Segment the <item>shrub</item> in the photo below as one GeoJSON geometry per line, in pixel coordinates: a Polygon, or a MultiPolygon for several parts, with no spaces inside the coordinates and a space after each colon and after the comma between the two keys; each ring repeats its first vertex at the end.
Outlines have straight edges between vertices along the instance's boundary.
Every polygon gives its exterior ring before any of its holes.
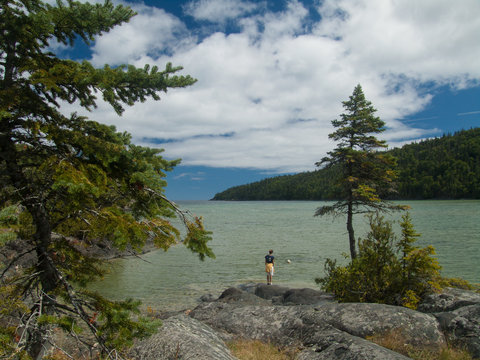
{"type": "Polygon", "coordinates": [[[423,296],[428,293],[440,289],[440,267],[437,261],[433,256],[435,252],[432,246],[421,248],[415,246],[416,239],[420,236],[414,229],[409,214],[404,215],[400,224],[402,231],[401,237],[398,241],[392,227],[392,223],[377,213],[369,215],[370,230],[365,239],[359,239],[358,245],[359,249],[359,255],[346,266],[338,266],[335,260],[327,259],[325,265],[326,277],[315,279],[325,291],[334,293],[339,301],[348,302],[373,302],[400,305],[415,309],[423,296]]]}

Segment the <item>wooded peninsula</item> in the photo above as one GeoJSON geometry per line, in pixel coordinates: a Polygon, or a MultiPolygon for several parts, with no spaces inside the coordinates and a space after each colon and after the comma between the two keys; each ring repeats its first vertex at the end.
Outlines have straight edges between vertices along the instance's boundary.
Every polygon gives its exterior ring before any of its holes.
{"type": "MultiPolygon", "coordinates": [[[[387,151],[397,159],[397,192],[388,196],[390,200],[400,199],[405,200],[442,199],[480,199],[480,128],[473,128],[431,139],[409,144],[387,151]]],[[[338,200],[339,194],[335,179],[339,176],[340,167],[336,166],[315,171],[269,178],[249,184],[233,187],[215,195],[212,200],[233,200],[237,201],[274,200],[338,200]]]]}

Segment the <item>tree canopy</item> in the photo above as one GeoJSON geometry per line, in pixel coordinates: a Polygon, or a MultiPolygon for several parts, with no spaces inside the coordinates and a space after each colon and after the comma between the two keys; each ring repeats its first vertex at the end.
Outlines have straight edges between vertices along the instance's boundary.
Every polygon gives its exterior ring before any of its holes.
{"type": "Polygon", "coordinates": [[[388,203],[382,200],[378,194],[389,189],[396,175],[394,170],[395,164],[394,158],[388,154],[376,151],[377,149],[387,147],[386,142],[378,139],[374,135],[384,131],[384,122],[373,114],[377,111],[366,98],[360,85],[357,85],[348,100],[343,102],[346,112],[341,115],[339,120],[333,120],[332,125],[337,129],[328,136],[337,142],[337,147],[333,150],[316,165],[321,166],[326,164],[327,168],[336,164],[343,170],[337,179],[341,190],[341,199],[334,204],[323,206],[317,209],[315,215],[320,216],[327,214],[336,215],[342,213],[347,214],[347,228],[349,236],[350,252],[352,260],[356,257],[356,248],[353,224],[353,214],[368,212],[374,210],[398,209],[399,207],[388,203]]]}
{"type": "Polygon", "coordinates": [[[2,351],[25,352],[34,358],[42,355],[51,338],[49,334],[52,325],[62,327],[82,342],[81,328],[89,328],[104,354],[128,344],[134,337],[148,334],[151,329],[143,319],[134,321],[128,313],[137,309],[138,304],[131,301],[113,302],[87,290],[86,285],[93,279],[102,276],[104,269],[96,258],[89,255],[84,249],[106,241],[119,249],[139,250],[148,240],[164,250],[181,241],[202,259],[213,254],[207,243],[211,238],[200,219],[189,215],[164,196],[165,172],[171,170],[180,160],[167,160],[161,156],[162,150],[136,146],[128,133],[117,132],[115,127],[101,124],[75,114],[66,117],[59,108],[63,102],[75,103],[89,110],[95,110],[99,96],[121,115],[125,107],[150,98],[159,100],[159,93],[192,85],[196,81],[193,77],[175,74],[183,69],[167,64],[163,71],[147,65],[143,68],[127,66],[95,68],[87,61],[79,62],[59,58],[48,49],[53,40],[71,46],[78,40],[89,44],[98,36],[131,19],[135,14],[130,8],[122,5],[115,6],[108,0],[101,5],[71,1],[58,1],[55,6],[36,0],[4,0],[0,10],[0,242],[4,254],[9,254],[1,274],[3,304],[0,335],[11,340],[2,342],[2,351]],[[185,236],[168,220],[177,214],[187,227],[185,236]]]}

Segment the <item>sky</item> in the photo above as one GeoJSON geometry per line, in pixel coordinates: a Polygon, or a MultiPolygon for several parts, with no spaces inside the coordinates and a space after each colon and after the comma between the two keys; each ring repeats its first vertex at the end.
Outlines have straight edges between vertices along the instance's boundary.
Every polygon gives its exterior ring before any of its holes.
{"type": "Polygon", "coordinates": [[[170,89],[158,102],[150,100],[127,109],[120,118],[107,104],[100,102],[94,112],[87,113],[76,105],[62,105],[62,112],[76,111],[100,122],[115,125],[117,130],[131,132],[135,144],[165,149],[163,155],[169,159],[181,158],[183,162],[168,174],[166,196],[173,200],[206,200],[229,187],[249,183],[273,176],[316,170],[315,163],[335,147],[327,135],[335,130],[330,123],[343,112],[342,102],[348,99],[357,83],[361,85],[367,98],[377,110],[377,114],[387,125],[381,136],[392,147],[480,126],[480,0],[470,0],[155,0],[114,2],[128,4],[138,13],[131,21],[98,37],[91,47],[77,46],[73,49],[57,45],[54,49],[60,57],[89,60],[94,66],[132,64],[142,68],[146,63],[164,68],[168,62],[184,68],[179,74],[190,75],[198,80],[193,86],[181,89],[170,89]]]}

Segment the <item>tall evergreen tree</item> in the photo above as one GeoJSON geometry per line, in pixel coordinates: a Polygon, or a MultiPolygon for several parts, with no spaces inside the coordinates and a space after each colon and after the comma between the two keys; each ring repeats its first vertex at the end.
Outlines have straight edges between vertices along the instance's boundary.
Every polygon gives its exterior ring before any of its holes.
{"type": "Polygon", "coordinates": [[[19,244],[9,256],[0,275],[2,287],[0,304],[10,306],[1,310],[1,347],[9,348],[18,354],[24,350],[34,359],[42,356],[53,325],[65,329],[79,339],[80,323],[89,328],[104,354],[128,344],[134,337],[145,335],[151,330],[145,321],[133,321],[129,311],[136,311],[138,304],[132,301],[112,302],[86,289],[87,283],[103,274],[103,266],[84,249],[106,240],[119,249],[139,250],[149,240],[165,250],[180,241],[202,258],[213,255],[207,244],[211,237],[199,218],[190,217],[164,196],[164,172],[172,169],[179,161],[168,161],[160,156],[162,151],[133,145],[129,134],[116,132],[114,127],[100,124],[74,114],[65,117],[59,109],[60,102],[77,103],[88,110],[96,108],[98,94],[120,114],[128,106],[148,98],[159,99],[159,92],[192,85],[196,80],[188,76],[175,75],[181,68],[168,64],[162,72],[156,67],[137,68],[129,66],[94,68],[88,61],[78,62],[59,58],[48,49],[53,40],[70,46],[80,39],[89,44],[97,36],[131,19],[135,14],[128,6],[115,6],[108,0],[103,4],[91,4],[68,0],[52,6],[39,0],[3,0],[0,9],[0,198],[3,217],[0,244],[5,250],[14,239],[19,244]],[[176,214],[181,217],[187,228],[185,237],[167,220],[176,214]],[[11,323],[5,314],[20,313],[20,323],[11,323]],[[14,305],[23,300],[30,308],[14,305]]]}
{"type": "Polygon", "coordinates": [[[357,253],[353,222],[353,214],[358,213],[364,213],[376,210],[399,209],[403,207],[393,205],[381,199],[379,194],[393,190],[391,186],[396,175],[394,170],[395,164],[394,158],[388,154],[375,151],[387,147],[385,141],[377,139],[374,135],[384,131],[385,123],[378,117],[374,115],[377,110],[366,99],[361,86],[357,85],[348,101],[341,102],[346,112],[340,115],[340,120],[333,120],[332,124],[337,130],[328,136],[337,142],[337,147],[315,165],[330,167],[337,164],[342,167],[342,172],[338,179],[338,183],[341,189],[341,200],[330,206],[322,206],[316,210],[315,215],[320,216],[327,214],[346,214],[351,259],[355,258],[357,253]]]}

